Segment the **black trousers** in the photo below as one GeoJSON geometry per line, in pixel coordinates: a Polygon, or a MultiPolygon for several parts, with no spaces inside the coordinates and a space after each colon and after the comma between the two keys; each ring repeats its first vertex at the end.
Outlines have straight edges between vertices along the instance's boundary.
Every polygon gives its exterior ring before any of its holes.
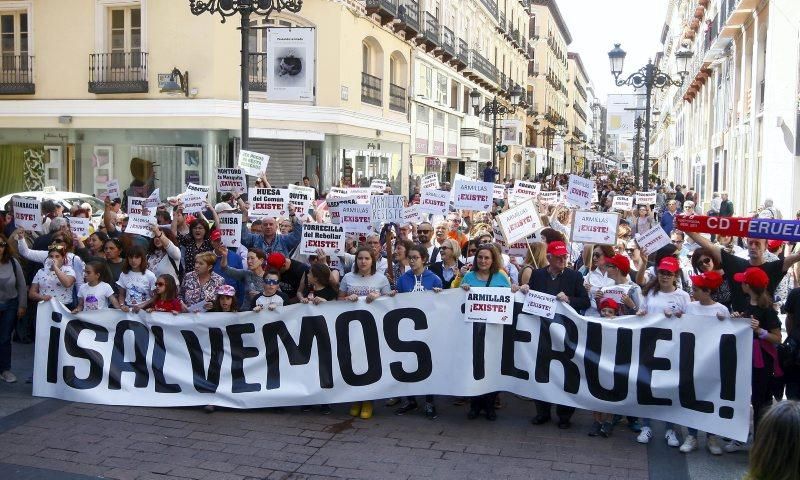
{"type": "MultiPolygon", "coordinates": [[[[556,414],[560,420],[564,420],[569,421],[571,417],[574,413],[576,409],[572,407],[561,405],[556,405],[556,414]]],[[[551,417],[551,403],[537,400],[534,401],[538,415],[546,417],[551,417]]]]}
{"type": "Polygon", "coordinates": [[[495,403],[498,393],[497,391],[489,393],[474,397],[470,397],[470,410],[475,410],[473,411],[479,412],[483,410],[487,413],[494,412],[495,408],[495,403]]]}

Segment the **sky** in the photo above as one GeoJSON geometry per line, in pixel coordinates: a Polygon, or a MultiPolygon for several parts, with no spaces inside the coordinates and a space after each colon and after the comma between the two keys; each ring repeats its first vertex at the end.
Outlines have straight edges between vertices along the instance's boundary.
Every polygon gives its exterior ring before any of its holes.
{"type": "Polygon", "coordinates": [[[606,104],[606,96],[610,93],[633,93],[632,86],[616,87],[609,68],[608,52],[613,49],[615,43],[622,43],[621,48],[627,52],[623,73],[624,77],[646,65],[648,58],[653,58],[657,52],[661,50],[660,39],[669,0],[556,0],[573,40],[567,51],[578,53],[597,92],[601,103],[606,104]]]}

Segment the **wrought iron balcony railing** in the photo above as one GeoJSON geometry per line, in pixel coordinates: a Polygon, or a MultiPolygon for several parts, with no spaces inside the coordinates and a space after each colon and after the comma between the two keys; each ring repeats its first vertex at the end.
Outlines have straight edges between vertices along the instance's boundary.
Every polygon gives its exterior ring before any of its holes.
{"type": "Polygon", "coordinates": [[[249,89],[252,91],[265,92],[267,85],[267,72],[266,53],[249,53],[249,89]]]}
{"type": "Polygon", "coordinates": [[[389,102],[389,108],[392,110],[404,113],[407,111],[407,93],[406,89],[397,85],[390,83],[389,102]]]}
{"type": "Polygon", "coordinates": [[[362,102],[378,106],[382,106],[382,79],[364,72],[362,72],[361,91],[361,98],[362,102]]]}
{"type": "Polygon", "coordinates": [[[0,75],[0,95],[31,94],[35,94],[35,86],[33,78],[33,57],[28,55],[9,55],[3,54],[0,75]]]}
{"type": "Polygon", "coordinates": [[[114,52],[112,53],[100,53],[90,54],[90,78],[88,86],[89,92],[99,94],[126,93],[147,93],[149,89],[147,52],[114,52]]]}

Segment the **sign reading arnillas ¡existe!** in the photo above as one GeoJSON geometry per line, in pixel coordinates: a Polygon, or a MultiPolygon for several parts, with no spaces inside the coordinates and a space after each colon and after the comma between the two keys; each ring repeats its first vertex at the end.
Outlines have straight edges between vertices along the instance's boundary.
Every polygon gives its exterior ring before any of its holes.
{"type": "Polygon", "coordinates": [[[511,324],[513,319],[513,314],[514,300],[510,288],[484,287],[472,287],[467,291],[464,318],[468,322],[494,323],[497,324],[511,324]]]}
{"type": "Polygon", "coordinates": [[[586,211],[576,211],[574,217],[572,228],[571,241],[581,243],[588,243],[604,245],[615,245],[617,236],[617,227],[619,220],[619,215],[616,213],[606,213],[586,211]]]}
{"type": "Polygon", "coordinates": [[[493,184],[486,182],[461,181],[456,183],[455,190],[454,207],[458,209],[485,211],[491,208],[493,200],[493,184]]]}

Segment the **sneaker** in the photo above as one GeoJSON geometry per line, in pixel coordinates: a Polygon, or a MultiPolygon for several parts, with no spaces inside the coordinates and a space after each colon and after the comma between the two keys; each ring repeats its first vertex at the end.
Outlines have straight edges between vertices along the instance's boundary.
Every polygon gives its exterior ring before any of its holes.
{"type": "Polygon", "coordinates": [[[741,442],[736,440],[732,440],[723,447],[723,450],[728,453],[732,453],[740,451],[745,451],[749,450],[749,443],[741,442]]]}
{"type": "Polygon", "coordinates": [[[602,425],[600,422],[594,421],[588,433],[588,435],[593,437],[601,435],[600,434],[602,425]]]}
{"type": "Polygon", "coordinates": [[[673,429],[668,429],[665,433],[665,438],[669,447],[676,447],[680,446],[680,443],[678,439],[677,435],[673,429]]]}
{"type": "Polygon", "coordinates": [[[349,412],[350,416],[357,417],[360,415],[361,411],[361,402],[357,402],[352,404],[350,409],[349,412]]]}
{"type": "Polygon", "coordinates": [[[9,370],[7,370],[0,373],[0,378],[7,383],[13,383],[17,382],[17,377],[9,370]]]}
{"type": "Polygon", "coordinates": [[[648,444],[651,439],[653,435],[651,427],[643,426],[641,431],[640,433],[637,437],[637,442],[644,444],[648,444]]]}
{"type": "Polygon", "coordinates": [[[204,406],[204,411],[207,413],[211,413],[215,412],[215,406],[213,405],[208,405],[204,406]]]}
{"type": "Polygon", "coordinates": [[[398,398],[394,398],[394,397],[386,400],[385,405],[389,407],[394,406],[400,403],[400,399],[398,398]]]}
{"type": "Polygon", "coordinates": [[[371,418],[373,414],[373,401],[366,401],[361,403],[360,418],[365,420],[371,418]]]}
{"type": "Polygon", "coordinates": [[[417,403],[413,402],[406,402],[405,404],[395,410],[395,414],[400,416],[413,411],[417,409],[418,407],[417,403]]]}
{"type": "Polygon", "coordinates": [[[723,451],[719,437],[715,436],[707,436],[707,447],[710,453],[714,455],[722,455],[723,451]]]}
{"type": "Polygon", "coordinates": [[[330,405],[326,404],[322,404],[320,408],[320,411],[322,415],[330,415],[332,412],[330,405]]]}
{"type": "Polygon", "coordinates": [[[608,438],[611,434],[613,430],[613,426],[611,422],[603,422],[601,426],[600,433],[601,437],[608,438]]]}
{"type": "Polygon", "coordinates": [[[642,428],[643,428],[639,420],[628,421],[628,428],[632,431],[636,433],[637,433],[641,432],[642,428]]]}
{"type": "Polygon", "coordinates": [[[687,435],[682,445],[680,446],[679,451],[683,453],[688,453],[693,451],[697,449],[698,443],[697,438],[692,435],[687,435]]]}
{"type": "Polygon", "coordinates": [[[432,420],[438,417],[437,412],[435,407],[432,403],[426,402],[424,406],[424,411],[425,417],[431,420],[432,420]]]}

